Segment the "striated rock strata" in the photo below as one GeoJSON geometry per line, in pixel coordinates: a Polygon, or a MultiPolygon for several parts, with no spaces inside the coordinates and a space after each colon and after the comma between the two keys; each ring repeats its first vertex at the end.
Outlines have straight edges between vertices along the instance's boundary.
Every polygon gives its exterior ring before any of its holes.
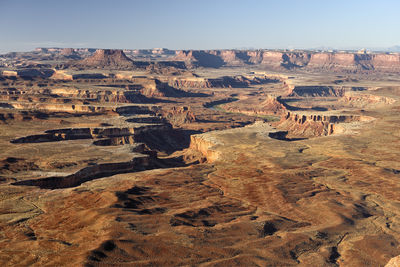
{"type": "Polygon", "coordinates": [[[344,132],[344,128],[337,124],[341,123],[360,122],[364,121],[364,122],[373,120],[373,117],[354,115],[304,115],[289,112],[280,118],[282,119],[275,125],[279,128],[287,130],[293,135],[307,137],[322,136],[326,136],[338,133],[344,132]]]}
{"type": "Polygon", "coordinates": [[[346,52],[330,52],[298,51],[260,50],[251,51],[241,50],[187,50],[176,52],[175,60],[183,60],[188,66],[197,67],[208,67],[217,68],[225,66],[262,65],[274,69],[302,69],[314,71],[324,71],[347,72],[351,73],[377,71],[384,72],[400,72],[400,54],[396,53],[389,54],[387,53],[377,53],[369,54],[346,52]]]}

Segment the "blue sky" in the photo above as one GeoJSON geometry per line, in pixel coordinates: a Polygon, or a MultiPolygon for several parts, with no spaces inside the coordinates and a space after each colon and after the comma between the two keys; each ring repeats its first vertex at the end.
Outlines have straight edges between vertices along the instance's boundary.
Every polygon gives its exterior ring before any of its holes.
{"type": "Polygon", "coordinates": [[[83,47],[106,48],[145,48],[162,47],[174,49],[262,48],[301,48],[330,47],[341,48],[386,47],[400,44],[400,1],[394,0],[331,0],[245,0],[241,1],[233,0],[192,0],[67,0],[0,0],[0,52],[31,50],[36,47],[83,47]]]}

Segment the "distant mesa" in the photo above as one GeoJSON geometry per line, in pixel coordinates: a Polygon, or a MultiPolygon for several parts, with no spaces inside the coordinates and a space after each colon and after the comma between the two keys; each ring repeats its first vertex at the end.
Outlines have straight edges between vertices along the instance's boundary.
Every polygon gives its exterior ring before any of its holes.
{"type": "MultiPolygon", "coordinates": [[[[87,68],[123,69],[127,70],[142,69],[154,74],[177,75],[187,68],[212,68],[256,66],[263,70],[282,71],[291,71],[302,70],[310,72],[357,73],[367,74],[372,72],[387,73],[400,73],[400,53],[370,52],[362,50],[356,52],[342,51],[278,50],[268,50],[264,49],[254,50],[237,50],[233,49],[219,50],[171,50],[159,48],[154,49],[116,50],[112,49],[72,48],[37,48],[34,53],[30,52],[15,52],[2,55],[2,57],[10,61],[12,66],[19,67],[32,67],[33,62],[44,60],[49,61],[70,59],[70,61],[60,63],[59,70],[70,67],[87,68]]],[[[46,68],[54,67],[47,63],[46,68]]]]}
{"type": "Polygon", "coordinates": [[[209,51],[199,51],[195,50],[195,51],[190,50],[188,51],[183,50],[181,51],[177,51],[176,57],[173,59],[183,61],[190,67],[204,67],[217,68],[221,67],[225,64],[222,58],[219,56],[213,53],[209,53],[209,51]]]}
{"type": "Polygon", "coordinates": [[[65,48],[61,50],[60,54],[66,56],[70,56],[77,55],[77,54],[73,48],[65,48]]]}
{"type": "Polygon", "coordinates": [[[104,68],[112,68],[119,69],[123,68],[126,69],[137,68],[144,63],[135,62],[126,56],[122,50],[106,49],[98,49],[93,55],[89,57],[78,62],[78,65],[89,67],[104,68]]]}
{"type": "Polygon", "coordinates": [[[12,70],[8,70],[0,71],[0,74],[5,77],[19,77],[25,79],[31,79],[36,77],[43,78],[48,78],[52,76],[55,72],[53,69],[49,69],[43,68],[39,69],[35,68],[23,68],[25,69],[12,70]]]}
{"type": "Polygon", "coordinates": [[[70,48],[65,48],[60,51],[60,55],[70,59],[81,59],[81,56],[74,50],[76,49],[70,48]]]}
{"type": "Polygon", "coordinates": [[[386,72],[400,72],[400,55],[395,53],[384,53],[348,52],[327,52],[305,51],[258,50],[249,51],[241,50],[183,50],[181,51],[176,51],[176,55],[173,59],[184,61],[188,67],[198,67],[219,68],[225,66],[235,66],[258,65],[269,69],[280,70],[291,70],[302,69],[312,71],[324,71],[354,73],[367,73],[371,71],[386,72]]]}

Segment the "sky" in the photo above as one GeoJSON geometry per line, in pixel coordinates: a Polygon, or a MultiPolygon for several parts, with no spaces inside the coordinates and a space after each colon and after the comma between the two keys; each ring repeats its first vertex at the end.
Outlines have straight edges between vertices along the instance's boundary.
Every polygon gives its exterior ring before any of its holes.
{"type": "Polygon", "coordinates": [[[37,47],[75,47],[136,49],[161,47],[172,49],[229,49],[252,48],[256,49],[279,48],[283,49],[300,48],[328,48],[347,49],[385,47],[400,45],[400,1],[394,0],[228,0],[78,0],[0,0],[0,52],[21,51],[30,51],[37,47]]]}

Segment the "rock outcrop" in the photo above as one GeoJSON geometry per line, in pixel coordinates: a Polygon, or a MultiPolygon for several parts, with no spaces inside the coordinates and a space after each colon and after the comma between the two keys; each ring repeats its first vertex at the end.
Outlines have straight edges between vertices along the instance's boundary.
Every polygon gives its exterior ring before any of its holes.
{"type": "Polygon", "coordinates": [[[191,67],[195,66],[196,67],[204,67],[217,68],[222,67],[225,63],[222,58],[214,53],[210,53],[209,51],[201,51],[193,50],[195,51],[190,50],[188,51],[183,50],[181,51],[177,51],[176,57],[173,59],[185,62],[187,66],[191,67]]]}
{"type": "Polygon", "coordinates": [[[143,155],[136,157],[129,161],[125,162],[111,163],[107,163],[90,166],[84,168],[73,174],[65,176],[59,177],[52,177],[30,180],[26,180],[18,182],[12,184],[16,185],[37,186],[43,189],[55,189],[75,187],[85,182],[100,178],[105,177],[111,176],[117,174],[130,172],[141,171],[152,168],[151,163],[151,158],[147,155],[143,155]]]}
{"type": "Polygon", "coordinates": [[[81,59],[81,56],[74,50],[76,49],[70,48],[65,48],[60,51],[60,56],[62,56],[68,59],[75,59],[73,60],[81,59]]]}
{"type": "Polygon", "coordinates": [[[163,124],[153,124],[145,126],[125,128],[108,127],[106,128],[72,128],[52,130],[48,130],[43,134],[36,135],[32,135],[11,140],[11,143],[30,143],[53,142],[68,140],[89,139],[111,138],[122,137],[132,137],[133,138],[138,135],[142,135],[149,132],[166,132],[172,130],[171,124],[165,123],[163,124]]]}
{"type": "Polygon", "coordinates": [[[189,50],[148,49],[134,50],[124,49],[126,50],[92,49],[82,48],[78,49],[66,48],[39,48],[33,53],[9,53],[6,57],[12,59],[12,66],[32,66],[32,60],[75,60],[87,57],[76,64],[72,62],[60,64],[59,66],[65,66],[70,64],[77,67],[110,68],[114,69],[131,68],[148,68],[148,72],[175,74],[186,67],[200,67],[217,68],[224,67],[256,65],[266,69],[277,70],[296,70],[300,69],[312,72],[364,73],[379,72],[400,73],[400,53],[378,53],[331,51],[287,50],[189,50]],[[109,56],[116,59],[108,60],[109,56]]]}
{"type": "Polygon", "coordinates": [[[214,139],[210,136],[205,134],[197,134],[195,135],[191,135],[190,140],[190,149],[200,152],[207,161],[211,163],[219,159],[221,154],[219,151],[214,149],[213,147],[220,144],[218,140],[214,139]]]}
{"type": "Polygon", "coordinates": [[[351,92],[347,92],[339,101],[343,103],[345,103],[352,107],[357,107],[361,108],[375,106],[373,107],[380,106],[385,106],[394,104],[396,101],[395,99],[388,97],[369,94],[355,94],[351,92]]]}
{"type": "Polygon", "coordinates": [[[285,69],[290,70],[301,69],[313,71],[323,71],[346,72],[350,73],[376,71],[387,72],[400,72],[400,54],[392,53],[394,54],[380,53],[366,54],[346,52],[324,52],[302,51],[255,50],[257,51],[235,50],[191,50],[187,51],[177,51],[174,59],[184,61],[188,66],[195,67],[208,67],[217,68],[225,66],[261,65],[273,69],[285,69]]]}
{"type": "Polygon", "coordinates": [[[286,112],[286,108],[283,104],[278,101],[277,97],[271,96],[272,95],[267,95],[264,101],[259,104],[255,105],[245,100],[243,101],[232,102],[227,104],[222,107],[225,111],[229,112],[238,113],[244,114],[252,116],[259,116],[281,114],[286,112]]]}
{"type": "Polygon", "coordinates": [[[139,64],[128,58],[122,50],[102,49],[98,49],[93,55],[78,62],[77,65],[86,66],[84,67],[101,68],[126,69],[134,68],[138,67],[139,64]]]}
{"type": "Polygon", "coordinates": [[[287,130],[291,134],[295,136],[308,137],[322,136],[326,136],[338,133],[344,132],[344,128],[338,124],[342,123],[361,122],[365,122],[373,120],[373,117],[354,115],[314,115],[298,114],[291,112],[289,112],[282,116],[279,122],[275,124],[277,128],[287,130]]]}
{"type": "Polygon", "coordinates": [[[180,107],[174,107],[171,109],[167,111],[162,114],[165,119],[175,126],[179,126],[183,124],[195,122],[196,118],[194,114],[190,109],[191,108],[186,106],[182,106],[180,107]]]}
{"type": "Polygon", "coordinates": [[[251,76],[239,75],[237,76],[225,76],[217,78],[202,78],[198,77],[180,78],[173,78],[168,80],[168,83],[172,86],[178,88],[197,88],[201,89],[206,88],[238,88],[247,87],[253,85],[280,82],[276,77],[270,77],[266,75],[260,76],[251,76]]]}
{"type": "Polygon", "coordinates": [[[11,71],[9,70],[2,71],[2,75],[8,77],[12,77],[28,79],[39,77],[37,78],[48,78],[52,76],[55,72],[53,69],[41,68],[25,68],[23,69],[19,69],[11,71]]]}
{"type": "Polygon", "coordinates": [[[291,93],[287,96],[292,97],[300,96],[303,97],[325,97],[329,96],[336,97],[340,97],[344,96],[345,91],[345,87],[324,86],[295,86],[291,91],[291,93]]]}
{"type": "Polygon", "coordinates": [[[76,55],[77,54],[73,48],[65,48],[61,50],[60,54],[66,56],[76,55]]]}
{"type": "Polygon", "coordinates": [[[311,85],[313,86],[288,86],[288,92],[287,96],[292,97],[342,97],[348,92],[354,91],[354,92],[367,90],[367,88],[363,87],[359,87],[337,86],[325,86],[315,85],[317,86],[311,85]]]}

